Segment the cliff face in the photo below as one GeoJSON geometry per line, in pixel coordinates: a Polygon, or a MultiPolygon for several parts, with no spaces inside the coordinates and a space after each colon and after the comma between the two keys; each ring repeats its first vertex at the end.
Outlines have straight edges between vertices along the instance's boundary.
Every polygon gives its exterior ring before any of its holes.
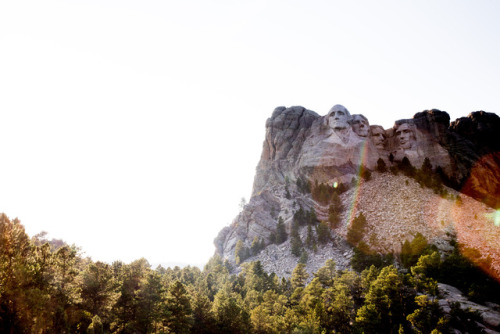
{"type": "MultiPolygon", "coordinates": [[[[364,212],[369,228],[363,240],[379,252],[397,252],[403,239],[410,239],[418,232],[438,244],[452,234],[467,235],[468,242],[475,246],[488,245],[486,252],[497,261],[495,265],[500,271],[500,245],[490,243],[492,235],[499,236],[496,228],[486,229],[489,236],[484,239],[471,237],[462,226],[466,225],[455,207],[456,196],[462,193],[460,202],[467,202],[475,213],[461,212],[464,217],[477,217],[474,226],[493,226],[486,217],[495,213],[492,208],[478,202],[474,198],[494,207],[500,206],[500,119],[497,115],[480,111],[452,122],[446,112],[433,109],[415,114],[413,118],[397,120],[392,128],[386,129],[369,123],[363,115],[352,115],[342,106],[336,105],[324,117],[302,107],[277,107],[266,123],[266,133],[261,158],[257,167],[252,196],[248,204],[230,225],[221,231],[215,241],[217,253],[230,261],[235,262],[235,246],[240,239],[248,248],[255,238],[262,240],[266,247],[255,259],[260,259],[268,270],[287,276],[298,261],[290,252],[290,241],[277,245],[271,244],[270,237],[276,232],[278,217],[282,218],[289,233],[296,213],[300,208],[306,211],[314,210],[320,222],[328,220],[329,205],[313,199],[310,193],[303,191],[303,183],[332,185],[349,184],[351,189],[339,197],[345,209],[340,222],[331,231],[333,240],[311,256],[308,265],[312,271],[326,255],[336,258],[338,266],[348,266],[348,259],[352,254],[351,246],[345,242],[346,231],[356,213],[364,212]],[[440,174],[452,188],[447,191],[455,197],[442,198],[407,177],[375,172],[371,181],[360,181],[360,170],[375,171],[378,164],[384,164],[389,168],[397,165],[406,158],[415,168],[420,168],[427,157],[435,173],[440,174]]],[[[300,232],[304,240],[306,231],[303,227],[300,232]]]]}

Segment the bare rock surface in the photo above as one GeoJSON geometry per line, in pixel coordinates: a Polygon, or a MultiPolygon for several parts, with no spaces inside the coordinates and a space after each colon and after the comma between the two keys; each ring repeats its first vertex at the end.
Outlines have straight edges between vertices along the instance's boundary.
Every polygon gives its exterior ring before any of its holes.
{"type": "MultiPolygon", "coordinates": [[[[500,329],[500,313],[498,307],[498,305],[489,303],[491,305],[481,305],[470,301],[463,295],[461,291],[454,287],[443,283],[438,283],[438,288],[442,297],[439,300],[440,307],[447,313],[449,313],[451,308],[450,305],[458,302],[463,310],[471,309],[469,310],[479,312],[484,324],[490,328],[500,329]]],[[[499,332],[489,329],[488,333],[499,333],[499,332]]]]}

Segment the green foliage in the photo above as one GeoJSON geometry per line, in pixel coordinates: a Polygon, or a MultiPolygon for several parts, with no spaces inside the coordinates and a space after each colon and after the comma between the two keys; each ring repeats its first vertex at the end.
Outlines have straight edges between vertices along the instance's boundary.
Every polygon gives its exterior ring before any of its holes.
{"type": "Polygon", "coordinates": [[[319,183],[316,181],[312,189],[311,193],[314,200],[324,205],[329,204],[333,199],[335,195],[339,195],[346,191],[347,189],[345,185],[341,183],[337,184],[337,187],[323,183],[319,183]]]}
{"type": "Polygon", "coordinates": [[[262,240],[255,236],[251,245],[250,251],[253,256],[257,255],[265,246],[265,245],[262,240]]]}
{"type": "Polygon", "coordinates": [[[302,193],[306,194],[311,192],[311,189],[309,181],[301,177],[298,177],[296,181],[296,183],[298,190],[302,193]]]}
{"type": "Polygon", "coordinates": [[[333,230],[333,228],[337,228],[339,224],[341,219],[340,216],[344,209],[339,195],[335,192],[332,196],[331,204],[330,204],[328,212],[328,221],[330,224],[330,226],[333,230]]]}
{"type": "Polygon", "coordinates": [[[167,327],[175,333],[189,333],[193,323],[191,306],[189,296],[183,284],[176,280],[169,288],[165,303],[166,309],[168,315],[166,321],[167,327]]]}
{"type": "Polygon", "coordinates": [[[291,239],[290,243],[291,247],[291,253],[297,257],[299,257],[300,256],[302,252],[303,246],[299,233],[299,229],[298,225],[295,221],[292,225],[291,235],[291,239]]]}
{"type": "Polygon", "coordinates": [[[292,287],[295,289],[299,287],[304,287],[307,280],[309,276],[305,268],[305,264],[302,263],[298,263],[294,270],[293,270],[291,278],[292,287]]]}
{"type": "MultiPolygon", "coordinates": [[[[455,251],[443,259],[427,245],[425,238],[417,235],[413,241],[405,243],[409,256],[422,254],[404,275],[392,266],[377,268],[373,265],[359,273],[351,270],[337,271],[334,260],[328,260],[315,274],[308,285],[309,274],[304,263],[298,263],[289,280],[266,273],[261,262],[242,263],[240,275],[229,275],[230,265],[218,256],[211,257],[203,270],[193,267],[156,268],[154,271],[144,258],[128,264],[116,261],[111,265],[82,258],[76,249],[64,244],[57,248],[28,239],[20,222],[0,215],[0,332],[5,333],[271,333],[447,333],[451,327],[470,334],[482,332],[475,322],[481,320],[477,313],[460,309],[460,305],[453,304],[449,315],[445,317],[436,302],[436,280],[457,286],[476,300],[498,301],[495,297],[500,290],[497,282],[485,276],[475,265],[489,266],[488,259],[484,259],[478,250],[461,247],[455,243],[455,251]]],[[[363,254],[365,267],[374,262],[374,253],[361,241],[356,248],[363,254]]]]}
{"type": "Polygon", "coordinates": [[[413,284],[417,290],[433,295],[437,295],[438,291],[437,286],[437,281],[433,278],[438,272],[440,264],[440,257],[437,251],[429,255],[422,255],[415,266],[411,267],[412,279],[411,279],[413,284]]]}
{"type": "Polygon", "coordinates": [[[405,288],[402,277],[393,266],[388,266],[383,268],[377,278],[371,283],[368,291],[365,297],[365,303],[357,312],[356,321],[360,329],[365,333],[384,333],[395,332],[399,330],[400,324],[404,324],[406,320],[404,316],[413,306],[414,296],[411,292],[405,288]]]}
{"type": "Polygon", "coordinates": [[[307,230],[307,234],[305,242],[305,244],[308,249],[312,249],[316,244],[316,238],[313,232],[312,227],[311,225],[308,225],[307,230]]]}
{"type": "Polygon", "coordinates": [[[431,252],[431,248],[428,243],[427,239],[420,233],[417,233],[412,241],[410,243],[407,239],[402,245],[401,252],[400,256],[401,262],[406,268],[410,268],[412,266],[416,264],[420,256],[425,253],[428,254],[431,252]]]}
{"type": "Polygon", "coordinates": [[[373,266],[377,268],[381,268],[389,265],[393,263],[394,259],[392,254],[379,254],[371,250],[367,244],[363,241],[360,241],[354,249],[354,254],[351,260],[351,265],[353,269],[359,272],[371,266],[373,266]]]}
{"type": "Polygon", "coordinates": [[[436,331],[439,333],[445,333],[449,331],[448,320],[444,317],[444,313],[439,306],[437,299],[431,299],[426,295],[420,295],[415,297],[415,301],[418,307],[415,311],[407,316],[407,320],[411,323],[413,330],[417,333],[430,333],[436,331]]]}
{"type": "Polygon", "coordinates": [[[250,317],[244,306],[240,296],[233,292],[227,292],[224,288],[216,294],[213,304],[212,311],[214,315],[216,328],[216,332],[221,333],[249,333],[251,326],[250,317]]]}
{"type": "Polygon", "coordinates": [[[303,246],[299,235],[292,235],[291,240],[291,252],[294,256],[299,257],[302,253],[303,246]]]}
{"type": "Polygon", "coordinates": [[[304,249],[301,254],[300,258],[299,259],[299,263],[303,264],[307,264],[308,259],[308,255],[306,250],[304,249]]]}
{"type": "Polygon", "coordinates": [[[363,237],[367,223],[366,218],[363,214],[362,211],[357,217],[353,219],[351,225],[348,229],[346,238],[348,242],[354,245],[357,245],[358,243],[363,237]]]}
{"type": "Polygon", "coordinates": [[[235,260],[236,264],[239,264],[246,260],[250,255],[250,252],[248,248],[244,246],[244,244],[242,240],[238,240],[235,247],[235,260]]]}
{"type": "Polygon", "coordinates": [[[331,239],[331,236],[329,227],[327,223],[322,221],[321,223],[316,226],[316,230],[317,240],[320,244],[324,244],[328,243],[331,239]]]}
{"type": "Polygon", "coordinates": [[[279,217],[276,232],[276,242],[278,245],[286,241],[288,237],[287,233],[286,232],[286,228],[282,217],[279,217]]]}
{"type": "Polygon", "coordinates": [[[335,278],[337,276],[335,260],[334,262],[332,259],[328,259],[325,263],[325,265],[319,269],[318,270],[314,275],[315,277],[319,279],[319,282],[325,287],[329,287],[333,286],[335,278]]]}

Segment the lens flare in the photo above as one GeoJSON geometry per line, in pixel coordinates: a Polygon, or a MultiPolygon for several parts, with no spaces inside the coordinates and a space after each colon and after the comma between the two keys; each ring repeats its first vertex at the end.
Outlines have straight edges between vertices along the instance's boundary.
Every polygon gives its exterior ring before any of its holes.
{"type": "Polygon", "coordinates": [[[363,169],[365,168],[367,155],[367,141],[364,141],[361,148],[360,153],[360,164],[358,168],[357,175],[357,181],[354,187],[354,193],[352,201],[349,206],[347,215],[348,221],[350,225],[356,214],[357,205],[359,201],[359,197],[361,192],[361,185],[360,187],[362,177],[363,169]]]}

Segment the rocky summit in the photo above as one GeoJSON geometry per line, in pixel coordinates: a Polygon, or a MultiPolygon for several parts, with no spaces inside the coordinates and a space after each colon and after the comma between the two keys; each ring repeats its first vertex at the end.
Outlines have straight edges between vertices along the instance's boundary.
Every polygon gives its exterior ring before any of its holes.
{"type": "Polygon", "coordinates": [[[400,254],[405,240],[409,241],[421,235],[444,254],[450,251],[450,243],[457,242],[475,256],[476,263],[487,263],[492,274],[500,278],[500,143],[500,119],[496,114],[478,111],[451,122],[448,113],[436,109],[419,112],[409,119],[396,120],[392,128],[386,129],[377,125],[370,125],[368,119],[360,114],[352,114],[343,106],[335,104],[324,117],[303,107],[277,107],[266,122],[266,132],[261,157],[256,170],[252,195],[248,203],[230,225],[221,230],[215,241],[216,252],[236,268],[244,262],[260,260],[266,270],[288,278],[299,261],[306,263],[308,272],[315,272],[328,259],[333,259],[340,269],[349,268],[356,248],[383,255],[400,254]]]}

